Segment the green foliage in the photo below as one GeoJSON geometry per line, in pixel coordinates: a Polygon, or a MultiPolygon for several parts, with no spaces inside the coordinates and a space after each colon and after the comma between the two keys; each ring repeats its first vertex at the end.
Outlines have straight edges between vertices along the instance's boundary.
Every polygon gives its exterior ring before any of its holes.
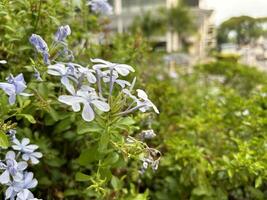
{"type": "MultiPolygon", "coordinates": [[[[188,75],[182,68],[178,72],[178,79],[169,79],[167,72],[160,81],[150,75],[147,79],[156,81],[150,86],[150,90],[157,98],[161,113],[157,124],[159,135],[158,141],[161,141],[161,149],[163,153],[162,163],[157,173],[147,175],[144,181],[151,191],[152,199],[194,199],[266,199],[266,190],[264,186],[266,182],[266,103],[266,74],[251,67],[227,62],[215,62],[197,66],[192,73],[188,75]]],[[[153,74],[162,73],[162,69],[155,70],[153,74]]]]}
{"type": "Polygon", "coordinates": [[[164,27],[164,23],[163,20],[164,16],[160,15],[160,12],[153,13],[149,11],[143,14],[145,15],[142,16],[137,16],[134,20],[131,29],[134,31],[139,31],[141,30],[144,36],[148,38],[153,35],[158,34],[163,34],[164,27]]]}
{"type": "Polygon", "coordinates": [[[189,11],[187,7],[179,5],[175,7],[165,11],[166,13],[167,18],[166,21],[169,27],[172,31],[175,31],[182,35],[192,33],[195,29],[195,25],[193,19],[193,17],[189,11]]]}
{"type": "Polygon", "coordinates": [[[132,30],[136,31],[137,30],[141,30],[145,37],[149,38],[154,35],[158,35],[163,34],[167,31],[173,31],[178,33],[182,36],[194,33],[196,24],[195,26],[193,18],[188,8],[182,4],[169,9],[163,8],[161,8],[152,13],[153,12],[147,12],[142,16],[137,16],[134,21],[132,25],[132,30]]]}
{"type": "Polygon", "coordinates": [[[242,45],[250,43],[261,36],[264,32],[263,26],[262,25],[266,19],[264,21],[263,18],[255,18],[247,16],[241,16],[239,17],[233,17],[228,20],[227,20],[221,24],[218,30],[218,34],[217,38],[218,44],[226,43],[229,42],[233,42],[242,45]],[[228,34],[234,34],[234,38],[230,38],[228,34]],[[235,41],[230,41],[233,40],[235,41]]]}
{"type": "Polygon", "coordinates": [[[266,84],[266,77],[265,73],[258,71],[253,67],[235,63],[236,62],[230,62],[220,61],[218,62],[210,63],[197,66],[198,67],[200,71],[217,76],[221,76],[224,85],[234,88],[239,92],[244,95],[249,94],[251,90],[255,89],[255,84],[258,88],[266,84]]]}

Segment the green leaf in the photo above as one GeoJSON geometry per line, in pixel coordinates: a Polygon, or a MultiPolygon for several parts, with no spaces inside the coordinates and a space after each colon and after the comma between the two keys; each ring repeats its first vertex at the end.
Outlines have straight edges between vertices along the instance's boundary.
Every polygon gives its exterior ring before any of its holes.
{"type": "Polygon", "coordinates": [[[31,100],[25,100],[23,104],[23,108],[27,107],[29,104],[30,106],[31,100]]]}
{"type": "Polygon", "coordinates": [[[98,150],[101,154],[102,153],[106,152],[108,146],[109,140],[109,132],[107,131],[103,131],[105,132],[102,132],[99,143],[98,150]]]}
{"type": "Polygon", "coordinates": [[[262,177],[260,176],[256,179],[255,184],[255,188],[257,188],[261,186],[262,184],[262,177]]]}
{"type": "Polygon", "coordinates": [[[193,189],[192,194],[196,196],[209,196],[212,194],[212,190],[211,192],[210,188],[207,187],[202,185],[199,185],[199,186],[193,189]]]}
{"type": "Polygon", "coordinates": [[[117,190],[121,189],[122,185],[121,180],[115,176],[112,176],[111,180],[111,184],[114,189],[117,190]]]}
{"type": "Polygon", "coordinates": [[[87,181],[89,181],[91,177],[90,176],[80,172],[77,172],[75,176],[75,180],[78,181],[82,182],[87,181]]]}
{"type": "Polygon", "coordinates": [[[56,133],[60,133],[64,132],[69,129],[71,128],[71,123],[72,125],[70,117],[68,117],[64,119],[57,123],[54,129],[55,134],[56,133]]]}
{"type": "Polygon", "coordinates": [[[82,151],[78,159],[77,160],[79,164],[83,166],[87,166],[91,163],[96,160],[98,160],[99,156],[99,154],[96,150],[96,147],[91,147],[93,148],[82,150],[82,151]]]}
{"type": "Polygon", "coordinates": [[[8,148],[9,146],[9,142],[8,137],[4,132],[0,131],[0,147],[4,149],[8,148]]]}
{"type": "Polygon", "coordinates": [[[109,153],[106,159],[104,161],[103,165],[111,166],[112,165],[118,161],[119,159],[119,155],[116,153],[114,152],[110,154],[109,153]]]}
{"type": "Polygon", "coordinates": [[[100,168],[99,171],[101,178],[107,180],[107,181],[111,180],[112,176],[112,175],[111,171],[109,167],[102,167],[104,168],[100,168]]]}
{"type": "Polygon", "coordinates": [[[83,134],[95,132],[99,133],[103,132],[103,128],[101,127],[95,122],[94,121],[89,123],[87,122],[82,121],[82,122],[77,125],[77,133],[81,135],[83,134]]]}
{"type": "Polygon", "coordinates": [[[22,117],[28,120],[30,123],[35,124],[36,122],[36,121],[32,115],[28,114],[18,114],[17,117],[22,117]]]}
{"type": "Polygon", "coordinates": [[[135,125],[135,120],[134,122],[133,118],[129,117],[125,117],[123,118],[122,118],[119,120],[114,124],[112,125],[115,127],[122,129],[127,129],[133,125],[134,123],[135,125]]]}

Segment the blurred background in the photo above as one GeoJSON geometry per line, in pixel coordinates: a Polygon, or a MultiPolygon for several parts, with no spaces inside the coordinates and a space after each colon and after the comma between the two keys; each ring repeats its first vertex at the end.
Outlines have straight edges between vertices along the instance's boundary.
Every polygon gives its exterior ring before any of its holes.
{"type": "MultiPolygon", "coordinates": [[[[22,119],[17,119],[18,133],[22,133],[40,146],[40,150],[44,155],[38,169],[33,169],[39,182],[34,194],[45,199],[106,199],[141,200],[145,199],[162,200],[267,200],[267,73],[267,0],[123,0],[108,0],[114,11],[111,15],[95,14],[85,0],[0,0],[0,60],[7,60],[7,64],[0,64],[0,79],[4,80],[8,73],[18,74],[23,71],[29,87],[36,88],[42,97],[24,111],[36,118],[37,124],[31,124],[22,119]],[[68,46],[72,51],[76,61],[85,66],[91,65],[89,59],[98,57],[119,63],[131,64],[136,70],[137,88],[145,88],[150,98],[160,110],[160,115],[148,114],[140,114],[133,116],[140,129],[135,127],[123,134],[136,135],[140,130],[153,128],[157,136],[147,144],[162,151],[162,158],[157,172],[148,169],[142,177],[138,172],[141,162],[129,159],[126,163],[110,162],[109,168],[104,172],[110,177],[99,185],[107,192],[104,198],[96,192],[85,188],[91,185],[90,181],[82,181],[75,176],[75,172],[82,171],[89,175],[93,174],[97,162],[91,144],[95,136],[89,130],[83,131],[85,125],[79,117],[59,107],[56,97],[59,90],[49,83],[37,83],[31,80],[34,65],[31,60],[36,57],[28,39],[33,32],[40,35],[50,45],[58,26],[70,24],[72,32],[68,39],[68,46]],[[58,109],[51,111],[50,105],[58,109]]],[[[40,75],[46,74],[47,67],[39,63],[40,75]]]]}

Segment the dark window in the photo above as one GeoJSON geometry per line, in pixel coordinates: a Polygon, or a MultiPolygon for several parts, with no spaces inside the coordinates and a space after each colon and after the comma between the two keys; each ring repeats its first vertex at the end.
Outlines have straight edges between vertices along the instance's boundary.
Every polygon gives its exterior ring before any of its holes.
{"type": "Polygon", "coordinates": [[[189,6],[196,7],[200,6],[199,5],[199,0],[184,0],[185,4],[189,6]]]}

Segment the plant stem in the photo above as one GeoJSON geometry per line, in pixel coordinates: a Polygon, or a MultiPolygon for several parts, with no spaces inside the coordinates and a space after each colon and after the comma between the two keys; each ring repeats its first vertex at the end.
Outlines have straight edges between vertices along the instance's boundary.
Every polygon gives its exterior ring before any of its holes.
{"type": "Polygon", "coordinates": [[[118,113],[117,115],[125,115],[133,112],[141,108],[147,106],[145,105],[141,105],[137,106],[128,110],[118,113]]]}

